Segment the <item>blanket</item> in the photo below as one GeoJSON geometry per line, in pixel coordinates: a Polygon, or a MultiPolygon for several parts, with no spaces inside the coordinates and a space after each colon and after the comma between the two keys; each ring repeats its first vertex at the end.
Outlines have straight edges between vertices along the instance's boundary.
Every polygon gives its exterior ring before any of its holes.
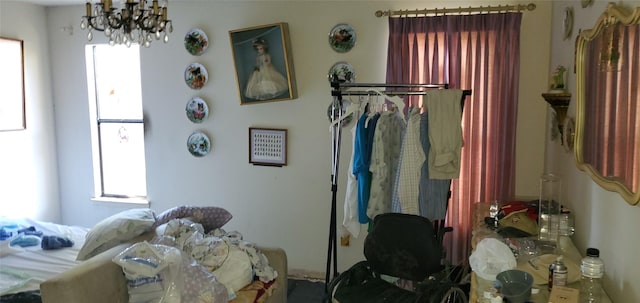
{"type": "Polygon", "coordinates": [[[270,286],[278,274],[269,264],[267,257],[257,249],[255,243],[244,240],[242,234],[236,231],[228,232],[220,228],[215,229],[205,234],[203,226],[184,218],[182,219],[173,219],[156,231],[158,235],[151,243],[173,246],[177,248],[192,258],[199,264],[215,275],[217,280],[225,286],[229,295],[229,300],[238,297],[238,291],[246,287],[251,288],[255,279],[261,282],[265,285],[270,286]]]}

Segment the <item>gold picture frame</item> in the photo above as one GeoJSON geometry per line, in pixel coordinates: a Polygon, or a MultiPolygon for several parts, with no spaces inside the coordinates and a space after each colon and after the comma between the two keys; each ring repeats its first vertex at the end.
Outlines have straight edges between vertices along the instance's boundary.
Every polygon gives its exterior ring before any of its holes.
{"type": "Polygon", "coordinates": [[[7,131],[22,130],[26,129],[25,98],[24,67],[24,59],[23,40],[0,37],[0,67],[0,106],[0,131],[7,131]]]}
{"type": "Polygon", "coordinates": [[[297,99],[297,91],[292,56],[290,49],[288,23],[275,23],[271,24],[229,31],[230,40],[241,106],[242,105],[297,99]]]}
{"type": "Polygon", "coordinates": [[[250,127],[249,130],[249,163],[256,165],[275,166],[287,166],[287,129],[262,128],[250,127]]]}

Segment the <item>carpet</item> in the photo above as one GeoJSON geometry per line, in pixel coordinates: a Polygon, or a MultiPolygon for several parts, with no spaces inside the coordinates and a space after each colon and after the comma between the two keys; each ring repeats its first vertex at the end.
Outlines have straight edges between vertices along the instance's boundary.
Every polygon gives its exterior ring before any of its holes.
{"type": "Polygon", "coordinates": [[[289,278],[288,281],[288,290],[287,303],[310,303],[323,302],[325,298],[325,283],[323,282],[309,280],[297,279],[293,279],[289,278]]]}

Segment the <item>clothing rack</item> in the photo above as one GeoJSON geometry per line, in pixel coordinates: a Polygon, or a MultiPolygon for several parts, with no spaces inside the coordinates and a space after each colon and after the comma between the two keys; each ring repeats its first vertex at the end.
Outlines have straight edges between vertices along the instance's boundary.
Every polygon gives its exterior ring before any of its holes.
{"type": "MultiPolygon", "coordinates": [[[[417,95],[425,95],[431,89],[449,89],[449,84],[397,84],[375,83],[349,83],[332,78],[330,83],[332,88],[331,94],[334,98],[331,109],[332,155],[332,165],[331,184],[332,198],[329,233],[325,281],[325,294],[330,298],[331,294],[328,293],[332,267],[333,268],[334,278],[338,275],[337,270],[337,220],[336,216],[337,204],[337,181],[342,130],[343,109],[342,96],[359,96],[374,95],[378,93],[390,96],[417,95]],[[374,88],[383,88],[383,91],[375,90],[371,90],[374,88]],[[335,113],[338,113],[337,120],[335,113]],[[368,88],[363,91],[362,88],[368,88]]],[[[460,102],[463,107],[465,98],[471,95],[472,90],[464,90],[460,102]]],[[[436,229],[442,229],[442,234],[447,231],[444,226],[444,220],[440,220],[436,229]]]]}
{"type": "MultiPolygon", "coordinates": [[[[394,84],[372,83],[351,83],[336,81],[332,81],[331,84],[332,89],[331,94],[341,100],[342,96],[365,96],[375,94],[370,90],[355,90],[352,88],[386,88],[405,89],[403,90],[385,90],[381,91],[377,90],[375,92],[391,96],[421,95],[425,95],[429,89],[449,89],[449,84],[394,84]]],[[[465,97],[472,94],[472,90],[463,90],[463,94],[461,104],[464,104],[465,97]]]]}
{"type": "Polygon", "coordinates": [[[453,8],[444,8],[404,10],[389,10],[385,11],[379,10],[375,12],[375,17],[399,17],[413,15],[434,15],[461,14],[501,12],[510,12],[514,11],[519,12],[526,10],[531,11],[535,10],[536,6],[533,2],[528,4],[505,5],[491,6],[468,7],[464,8],[463,7],[453,8]]]}

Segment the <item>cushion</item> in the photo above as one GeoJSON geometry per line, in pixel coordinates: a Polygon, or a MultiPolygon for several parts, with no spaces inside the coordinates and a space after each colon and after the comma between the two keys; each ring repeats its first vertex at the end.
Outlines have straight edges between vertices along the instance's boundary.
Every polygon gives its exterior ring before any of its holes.
{"type": "Polygon", "coordinates": [[[201,224],[206,232],[208,232],[217,228],[220,228],[230,220],[233,216],[226,210],[219,207],[213,207],[179,206],[167,210],[158,215],[154,228],[168,222],[173,219],[188,218],[193,222],[201,224]]]}
{"type": "Polygon", "coordinates": [[[152,209],[142,208],[135,208],[126,210],[102,220],[92,227],[86,236],[85,242],[78,254],[76,260],[81,261],[86,260],[121,243],[128,241],[138,236],[151,229],[155,222],[155,214],[152,209]]]}

